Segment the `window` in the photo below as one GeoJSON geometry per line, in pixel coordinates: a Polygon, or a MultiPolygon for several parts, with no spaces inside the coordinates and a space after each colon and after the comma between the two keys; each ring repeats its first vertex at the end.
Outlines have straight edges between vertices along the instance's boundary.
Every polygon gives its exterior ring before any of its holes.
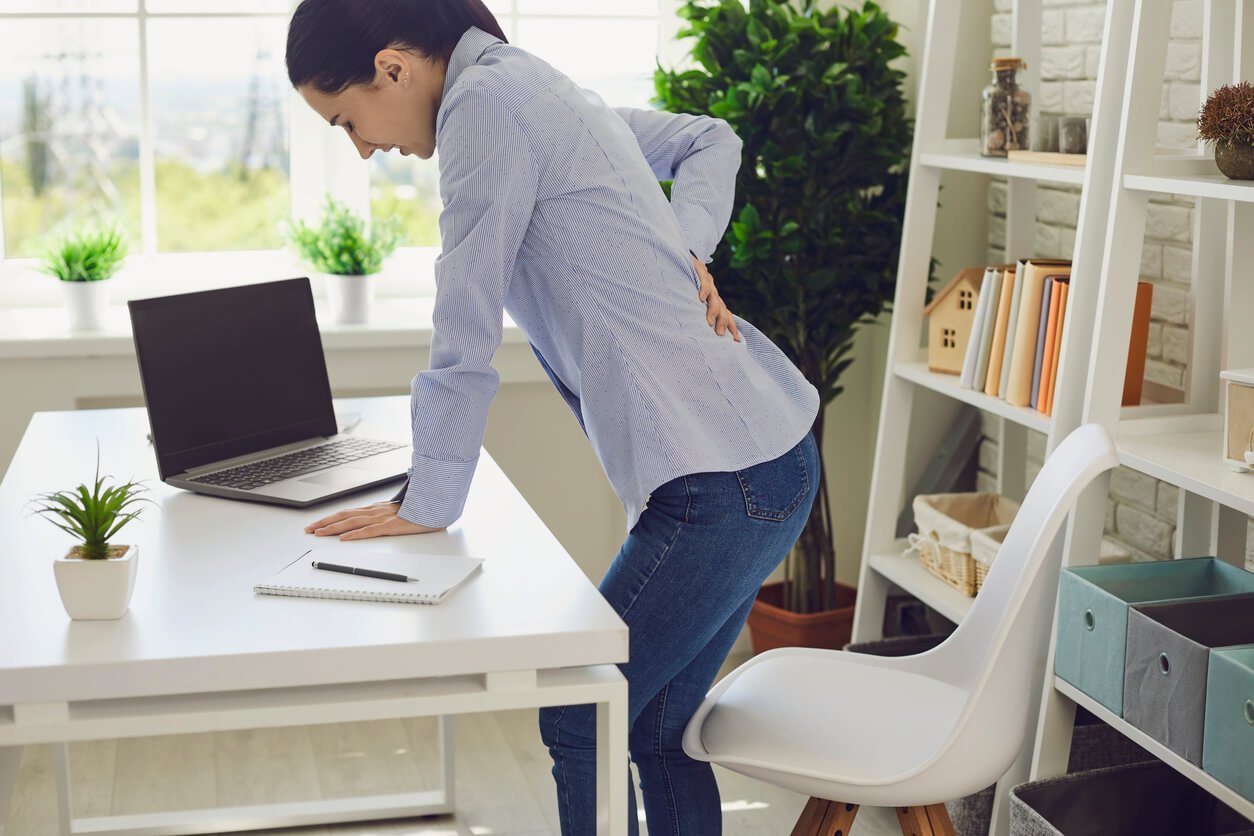
{"type": "Polygon", "coordinates": [[[959,310],[972,310],[974,306],[974,296],[971,290],[963,288],[959,290],[959,310]]]}
{"type": "MultiPolygon", "coordinates": [[[[291,270],[294,262],[281,248],[279,220],[316,211],[326,190],[360,209],[402,217],[407,250],[397,256],[408,276],[396,285],[397,296],[432,292],[428,266],[439,245],[438,161],[379,154],[364,165],[340,131],[328,127],[291,92],[282,63],[287,21],[297,0],[0,0],[0,275],[0,304],[57,304],[56,287],[33,272],[29,261],[58,230],[93,217],[117,218],[132,240],[131,254],[154,257],[127,262],[122,285],[137,277],[150,291],[177,276],[186,285],[211,286],[239,264],[234,280],[262,280],[271,272],[291,270]],[[170,261],[177,253],[217,253],[170,261]]],[[[612,5],[573,0],[487,0],[511,41],[537,54],[613,105],[648,107],[657,56],[674,63],[678,0],[619,0],[612,5]]]]}
{"type": "Polygon", "coordinates": [[[947,328],[942,328],[942,348],[956,348],[956,333],[955,329],[947,328]]]}

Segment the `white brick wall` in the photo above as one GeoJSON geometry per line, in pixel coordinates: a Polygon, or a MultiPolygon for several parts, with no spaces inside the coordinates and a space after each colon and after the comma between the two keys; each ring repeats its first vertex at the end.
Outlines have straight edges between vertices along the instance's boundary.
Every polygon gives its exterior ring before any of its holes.
{"type": "MultiPolygon", "coordinates": [[[[1155,284],[1145,379],[1178,388],[1184,384],[1189,348],[1188,317],[1192,271],[1193,202],[1168,195],[1151,197],[1140,276],[1155,284]]],[[[1091,113],[1106,12],[1105,0],[1044,0],[1042,19],[1041,86],[1035,105],[1037,113],[1077,115],[1091,113]]],[[[1105,534],[1130,550],[1137,559],[1171,558],[1178,497],[1175,487],[1122,467],[1113,477],[1105,534]]],[[[1199,106],[1203,0],[1174,0],[1158,137],[1159,145],[1187,149],[1196,145],[1194,121],[1199,106]]],[[[1071,257],[1079,206],[1078,189],[1042,185],[1038,190],[1036,257],[1071,257]]],[[[994,182],[989,188],[989,263],[1001,262],[1005,238],[1006,183],[994,182]]],[[[996,490],[997,422],[985,418],[985,438],[980,451],[979,490],[996,490]]],[[[991,26],[992,42],[997,55],[1010,55],[1012,0],[996,0],[991,26]]],[[[1043,436],[1030,433],[1028,476],[1035,477],[1043,454],[1043,436]]],[[[1254,520],[1247,541],[1247,564],[1254,571],[1254,520]]]]}

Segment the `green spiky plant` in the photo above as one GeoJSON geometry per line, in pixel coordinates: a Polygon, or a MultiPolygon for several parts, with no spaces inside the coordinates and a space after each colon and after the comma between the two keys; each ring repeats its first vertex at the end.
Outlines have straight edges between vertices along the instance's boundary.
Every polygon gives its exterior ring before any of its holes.
{"type": "Polygon", "coordinates": [[[108,476],[100,476],[99,448],[97,454],[96,473],[92,487],[82,484],[72,491],[60,491],[41,494],[32,501],[32,513],[42,516],[80,541],[81,545],[77,549],[78,557],[91,560],[105,559],[110,556],[111,540],[125,525],[139,516],[143,509],[134,506],[150,500],[139,495],[147,490],[141,483],[132,481],[105,487],[104,483],[108,476]]]}
{"type": "MultiPolygon", "coordinates": [[[[840,375],[849,367],[857,329],[887,311],[893,297],[906,195],[907,165],[913,130],[905,111],[904,74],[894,63],[906,53],[898,38],[898,25],[871,1],[858,8],[820,8],[811,0],[726,0],[687,0],[678,11],[689,23],[678,37],[693,39],[694,69],[654,73],[659,104],[671,112],[706,113],[726,120],[743,142],[731,226],[709,267],[730,310],[754,323],[787,355],[818,390],[823,408],[840,394],[840,375]]],[[[836,557],[824,467],[819,492],[806,526],[786,566],[784,607],[802,613],[833,609],[836,557]]],[[[812,429],[822,451],[824,419],[822,408],[812,429]]]]}
{"type": "Polygon", "coordinates": [[[393,218],[373,220],[369,226],[346,206],[327,195],[320,220],[314,224],[296,221],[286,225],[283,231],[284,235],[302,257],[320,272],[338,275],[365,275],[379,272],[383,261],[395,250],[401,234],[400,222],[393,218]]]}
{"type": "Polygon", "coordinates": [[[124,232],[116,225],[93,224],[76,230],[43,247],[40,257],[39,270],[67,282],[90,282],[107,280],[113,276],[126,257],[128,247],[124,232]]]}

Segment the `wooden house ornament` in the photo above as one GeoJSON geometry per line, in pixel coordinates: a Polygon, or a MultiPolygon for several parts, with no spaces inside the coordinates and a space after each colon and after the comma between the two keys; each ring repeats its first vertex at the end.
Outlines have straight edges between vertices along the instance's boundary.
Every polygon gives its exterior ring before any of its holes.
{"type": "Polygon", "coordinates": [[[923,312],[928,318],[928,366],[930,371],[957,375],[961,373],[967,345],[971,334],[975,312],[976,303],[985,267],[963,269],[944,287],[936,295],[923,312]]]}

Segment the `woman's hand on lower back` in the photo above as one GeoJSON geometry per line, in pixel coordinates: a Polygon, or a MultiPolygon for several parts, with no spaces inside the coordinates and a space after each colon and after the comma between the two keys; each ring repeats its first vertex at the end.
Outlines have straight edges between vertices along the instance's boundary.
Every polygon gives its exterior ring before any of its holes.
{"type": "Polygon", "coordinates": [[[711,325],[719,336],[724,336],[729,330],[736,342],[741,342],[741,337],[732,314],[722,300],[715,287],[713,278],[704,264],[694,256],[692,260],[700,281],[699,299],[707,304],[707,323],[711,325]]]}
{"type": "Polygon", "coordinates": [[[368,539],[377,537],[427,533],[444,530],[440,528],[432,528],[416,524],[399,517],[400,502],[383,501],[367,506],[347,509],[322,518],[307,526],[305,532],[324,537],[338,535],[340,540],[368,539]]]}

